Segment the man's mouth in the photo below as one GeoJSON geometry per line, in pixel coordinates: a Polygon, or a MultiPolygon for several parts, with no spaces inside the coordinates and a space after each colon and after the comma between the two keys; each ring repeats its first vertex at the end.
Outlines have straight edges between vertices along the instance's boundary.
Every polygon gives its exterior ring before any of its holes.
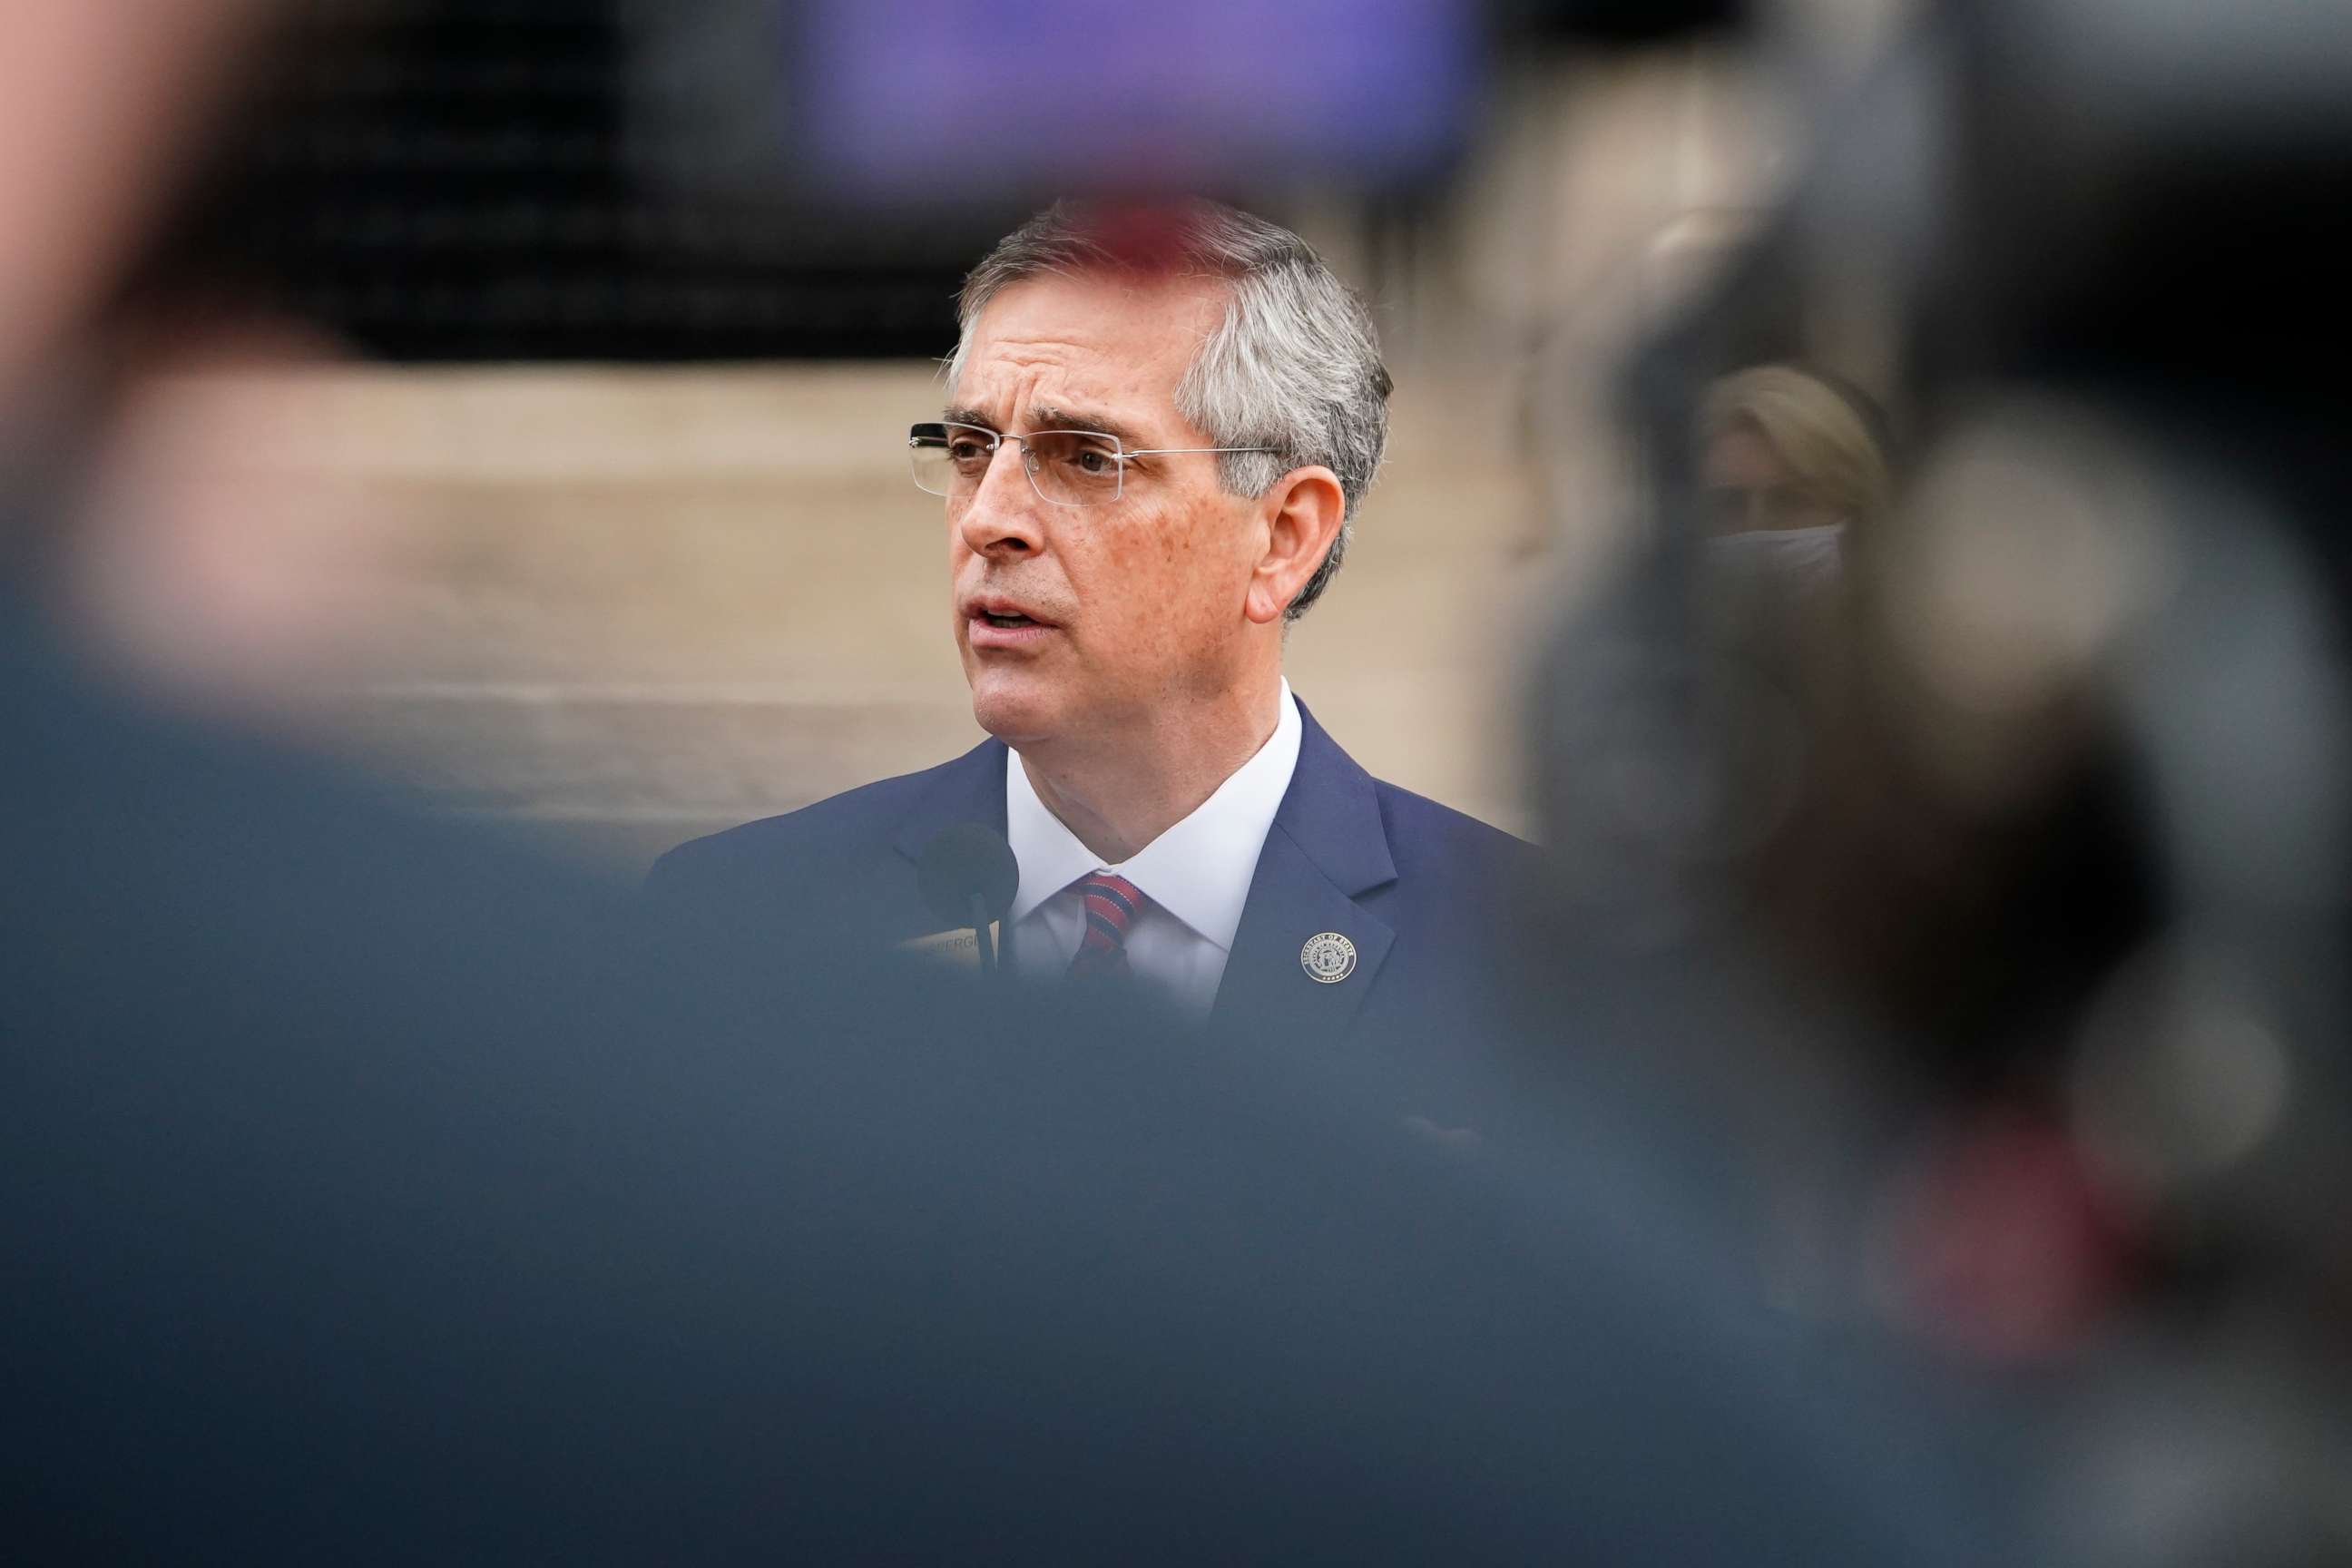
{"type": "Polygon", "coordinates": [[[1006,596],[975,595],[964,602],[965,614],[975,634],[983,631],[1010,635],[1049,630],[1055,624],[1033,615],[1018,601],[1006,596]]]}

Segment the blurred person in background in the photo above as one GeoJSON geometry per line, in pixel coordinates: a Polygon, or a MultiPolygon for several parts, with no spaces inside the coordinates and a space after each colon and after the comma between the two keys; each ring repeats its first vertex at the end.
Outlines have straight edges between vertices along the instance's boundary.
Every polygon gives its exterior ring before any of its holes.
{"type": "Polygon", "coordinates": [[[1484,992],[1486,930],[1520,868],[1525,847],[1507,835],[1365,773],[1293,696],[1282,671],[1286,637],[1333,583],[1386,443],[1389,379],[1365,306],[1296,235],[1236,209],[1199,202],[1160,208],[1054,207],[1003,239],[966,280],[943,420],[913,426],[916,480],[944,499],[951,624],[979,723],[994,737],[955,762],[682,847],[656,867],[651,890],[667,922],[755,935],[768,952],[796,927],[876,947],[922,936],[939,922],[918,891],[915,859],[949,826],[974,822],[1010,838],[1021,879],[1006,921],[1013,968],[1034,981],[1108,969],[1195,1019],[1318,1034],[1349,1023],[1431,1047],[1429,1020],[1465,1016],[1484,992]]]}
{"type": "MultiPolygon", "coordinates": [[[[1687,1161],[1751,1209],[1772,1300],[1916,1349],[2007,1426],[2050,1560],[2099,1563],[2337,1563],[2348,1558],[2347,1135],[2347,729],[2346,476],[2333,364],[2310,345],[2339,310],[2345,247],[2333,224],[2352,163],[2352,14],[2282,3],[2149,9],[2045,0],[1936,7],[1816,137],[1818,167],[1722,289],[1653,341],[1626,381],[1643,434],[1672,471],[1716,377],[1829,300],[1853,304],[1906,423],[1904,499],[1841,576],[1840,615],[1812,618],[1819,679],[1794,691],[1756,679],[1756,645],[1687,610],[1713,529],[1701,473],[1660,473],[1663,547],[1633,574],[1633,615],[1592,608],[1552,660],[1548,795],[1580,909],[1640,914],[1578,928],[1614,948],[1618,1016],[1727,1132],[1687,1161]],[[1646,795],[1610,799],[1589,783],[1602,750],[1646,795]]],[[[1547,977],[1549,1007],[1572,1010],[1579,975],[1547,977]]],[[[1742,476],[1779,481],[1751,447],[1742,476]]]]}
{"type": "Polygon", "coordinates": [[[394,806],[380,787],[159,707],[89,662],[59,629],[53,565],[80,526],[79,453],[105,451],[105,401],[62,406],[50,374],[107,334],[105,298],[238,44],[243,8],[189,2],[151,10],[33,0],[0,11],[0,397],[11,454],[0,531],[15,560],[0,620],[0,1181],[1,1510],[10,1552],[41,1560],[616,1561],[807,1557],[1528,1561],[1580,1552],[1619,1563],[1969,1561],[1985,1540],[1936,1469],[1910,1464],[1886,1406],[1794,1394],[1802,1363],[1748,1337],[1672,1206],[1637,1198],[1593,1147],[1475,1166],[1397,1128],[1378,1073],[1248,1048],[1178,1050],[1142,1026],[1106,1032],[1081,1012],[999,1020],[1000,1002],[894,967],[836,966],[789,1017],[733,1012],[723,972],[644,992],[617,975],[609,891],[394,806]]]}
{"type": "Polygon", "coordinates": [[[1772,363],[1724,375],[1708,388],[1700,408],[1701,475],[1710,531],[1709,561],[1727,571],[1775,576],[1802,589],[1817,589],[1833,582],[1855,536],[1880,526],[1894,497],[1889,460],[1880,432],[1884,423],[1859,395],[1822,376],[1790,365],[1772,363]]]}
{"type": "MultiPolygon", "coordinates": [[[[2080,1005],[2081,976],[2117,963],[2162,916],[2130,779],[2099,714],[2072,710],[2033,788],[1990,800],[1956,798],[1918,732],[1939,717],[1902,644],[1901,595],[1915,588],[1920,521],[1898,490],[1884,418],[1869,397],[1827,374],[1775,363],[1699,378],[1661,422],[1698,435],[1674,458],[1686,468],[1690,563],[1646,607],[1647,658],[1615,668],[1613,734],[1575,729],[1552,756],[1552,841],[1580,854],[1602,832],[1622,858],[1570,873],[1584,897],[1634,905],[1671,995],[1645,1066],[1667,1087],[1663,1146],[1716,1128],[1688,1151],[1738,1218],[1763,1298],[1801,1316],[1851,1328],[1902,1305],[1991,1360],[2048,1356],[2114,1307],[2136,1261],[2130,1215],[2097,1190],[2063,1126],[2066,1060],[2048,1048],[2049,1016],[2080,1005]],[[1633,831],[1590,782],[1628,772],[1652,782],[1662,802],[1633,831]]],[[[1591,701],[1590,649],[1570,634],[1552,677],[1591,701]]],[[[1590,617],[1597,624],[1643,603],[1636,591],[1590,617]]],[[[1624,936],[1580,926],[1577,939],[1620,946],[1624,936]]]]}

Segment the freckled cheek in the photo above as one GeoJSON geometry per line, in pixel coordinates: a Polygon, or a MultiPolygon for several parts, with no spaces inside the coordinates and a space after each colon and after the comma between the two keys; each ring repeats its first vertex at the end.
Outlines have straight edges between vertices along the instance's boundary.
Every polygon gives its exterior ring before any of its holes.
{"type": "Polygon", "coordinates": [[[1164,591],[1153,576],[1157,569],[1150,551],[1139,548],[1136,535],[1125,532],[1079,533],[1073,531],[1057,540],[1056,552],[1059,568],[1076,604],[1081,607],[1080,641],[1130,652],[1151,621],[1153,599],[1164,591]]]}
{"type": "Polygon", "coordinates": [[[1227,608],[1220,589],[1221,563],[1197,548],[1197,542],[1180,536],[1162,536],[1133,563],[1137,589],[1132,608],[1139,623],[1133,635],[1138,651],[1150,668],[1166,672],[1188,667],[1205,650],[1218,644],[1227,608]]]}

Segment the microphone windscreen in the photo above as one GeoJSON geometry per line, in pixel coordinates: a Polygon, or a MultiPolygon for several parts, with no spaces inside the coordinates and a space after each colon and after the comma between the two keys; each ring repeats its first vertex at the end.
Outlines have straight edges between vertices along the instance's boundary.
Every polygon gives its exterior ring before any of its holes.
{"type": "Polygon", "coordinates": [[[980,897],[988,921],[1001,920],[1011,907],[1019,885],[1018,864],[1004,837],[981,823],[961,823],[932,838],[917,863],[919,888],[934,916],[950,927],[972,924],[971,900],[980,897]]]}

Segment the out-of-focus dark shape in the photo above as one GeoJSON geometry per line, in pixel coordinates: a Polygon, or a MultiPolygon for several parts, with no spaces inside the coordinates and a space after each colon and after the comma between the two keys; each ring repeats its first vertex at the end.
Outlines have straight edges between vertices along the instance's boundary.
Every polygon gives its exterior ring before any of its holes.
{"type": "MultiPolygon", "coordinates": [[[[127,391],[113,357],[134,303],[191,297],[168,244],[104,304],[193,105],[222,68],[235,5],[117,6],[18,0],[0,18],[0,537],[12,565],[0,595],[0,1505],[11,1553],[42,1561],[962,1560],[1543,1560],[1580,1552],[1619,1563],[1999,1561],[1874,1399],[1823,1402],[1802,1356],[1755,1333],[1674,1203],[1644,1194],[1597,1141],[1485,1161],[1397,1125],[1379,1068],[1285,1040],[1179,1041],[1098,1012],[1026,1015],[917,972],[769,955],[754,975],[666,951],[658,977],[621,960],[612,891],[404,810],[380,789],[212,723],[167,715],[102,670],[61,626],[91,467],[127,391]]],[[[104,542],[128,558],[173,536],[151,516],[104,542]]]]}
{"type": "Polygon", "coordinates": [[[1755,8],[1748,0],[1487,0],[1485,8],[1501,31],[1558,41],[1607,44],[1647,43],[1697,33],[1732,28],[1748,20],[1755,8]]]}
{"type": "Polygon", "coordinates": [[[0,777],[0,1037],[7,1040],[0,1215],[12,1277],[0,1352],[11,1394],[0,1434],[12,1542],[33,1554],[390,1561],[547,1554],[601,1563],[673,1555],[961,1556],[974,1550],[1171,1563],[1239,1554],[1504,1562],[1596,1544],[1619,1562],[1742,1563],[1761,1541],[1811,1563],[1972,1560],[1946,1484],[1900,1458],[1892,1411],[1793,1396],[1798,1352],[1759,1338],[1682,1228],[1590,1142],[1564,1159],[1467,1162],[1395,1124],[1379,1079],[1291,1039],[1207,1043],[1087,1011],[1028,1011],[889,965],[803,967],[751,995],[680,959],[659,988],[614,983],[607,891],[552,875],[492,843],[411,819],[307,763],[129,711],[61,667],[13,617],[0,626],[0,720],[31,749],[0,777]]]}
{"type": "Polygon", "coordinates": [[[2062,1421],[2016,1429],[2061,1451],[2047,1492],[2053,1550],[2085,1562],[2334,1561],[2352,1547],[2340,1506],[2348,1239],[2336,1203],[2352,1140],[2345,950],[2352,775],[2340,398],[2327,353],[2348,255],[2332,218],[2352,193],[2352,14],[2336,7],[2007,0],[1926,14],[1852,100],[1815,124],[1808,177],[1717,292],[1653,342],[1623,384],[1648,460],[1653,530],[1617,600],[1562,633],[1542,700],[1544,787],[1573,931],[1620,952],[1655,985],[1645,1054],[1727,1133],[1685,1154],[1748,1205],[1767,1288],[1804,1310],[1888,1328],[1956,1365],[2023,1371],[2062,1421]],[[1911,436],[1896,505],[1848,561],[1836,603],[1763,627],[1706,614],[1702,478],[1686,437],[1709,384],[1764,353],[1864,373],[1911,436]]]}
{"type": "Polygon", "coordinates": [[[940,834],[923,851],[917,867],[919,887],[935,917],[950,927],[970,923],[976,899],[985,920],[1000,920],[1010,907],[1018,889],[1019,868],[1003,837],[979,824],[966,822],[940,834]]]}

